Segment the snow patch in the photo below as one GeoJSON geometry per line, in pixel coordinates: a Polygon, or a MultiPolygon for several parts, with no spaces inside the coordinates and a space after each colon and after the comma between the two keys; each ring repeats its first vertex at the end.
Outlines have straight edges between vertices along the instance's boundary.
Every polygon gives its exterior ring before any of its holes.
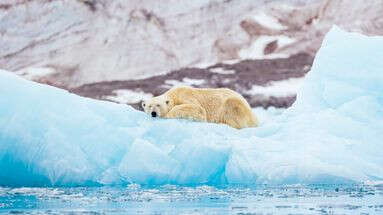
{"type": "Polygon", "coordinates": [[[265,55],[264,52],[265,49],[268,44],[276,40],[279,48],[290,44],[296,41],[295,40],[286,36],[260,36],[247,48],[241,49],[239,53],[241,59],[268,59],[283,58],[287,58],[290,56],[289,55],[281,53],[273,53],[265,55]]]}
{"type": "Polygon", "coordinates": [[[290,78],[290,79],[279,81],[274,81],[270,82],[267,86],[254,85],[247,93],[251,95],[259,95],[257,94],[263,95],[268,97],[272,96],[277,97],[285,97],[294,95],[298,92],[304,81],[304,78],[290,78]]]}
{"type": "Polygon", "coordinates": [[[46,67],[28,67],[23,69],[22,69],[15,72],[16,74],[21,76],[29,80],[36,80],[45,76],[47,76],[55,73],[56,72],[55,69],[46,67]]]}
{"type": "Polygon", "coordinates": [[[228,70],[221,68],[213,68],[208,70],[211,72],[221,74],[226,74],[224,75],[231,74],[235,74],[235,71],[233,70],[228,70]]]}
{"type": "Polygon", "coordinates": [[[202,84],[205,83],[205,80],[201,79],[197,79],[183,78],[183,80],[182,81],[174,80],[166,80],[165,83],[166,84],[172,87],[175,86],[193,86],[193,85],[197,86],[202,84]]]}
{"type": "Polygon", "coordinates": [[[212,61],[210,62],[205,62],[193,63],[189,65],[188,66],[188,67],[192,67],[197,68],[204,69],[208,67],[217,63],[217,62],[212,61]]]}
{"type": "Polygon", "coordinates": [[[225,60],[221,62],[224,64],[233,65],[238,63],[242,61],[244,59],[234,59],[230,60],[225,60]]]}
{"type": "Polygon", "coordinates": [[[252,17],[252,18],[260,24],[271,29],[280,30],[286,30],[287,28],[287,27],[282,25],[277,19],[271,16],[266,14],[263,12],[259,12],[259,13],[252,17]]]}
{"type": "Polygon", "coordinates": [[[123,90],[116,90],[112,92],[116,95],[112,96],[105,96],[104,99],[105,99],[116,102],[122,104],[132,104],[137,103],[143,100],[149,99],[154,96],[152,94],[139,91],[134,91],[125,89],[123,90]]]}

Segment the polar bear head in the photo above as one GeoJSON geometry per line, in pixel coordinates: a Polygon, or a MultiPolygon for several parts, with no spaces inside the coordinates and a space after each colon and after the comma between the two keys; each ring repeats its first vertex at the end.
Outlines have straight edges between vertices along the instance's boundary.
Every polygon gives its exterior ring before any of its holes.
{"type": "Polygon", "coordinates": [[[166,95],[162,95],[160,96],[154,97],[148,100],[142,102],[142,107],[146,113],[152,116],[153,117],[163,117],[171,110],[174,105],[173,106],[173,101],[165,96],[166,95]]]}

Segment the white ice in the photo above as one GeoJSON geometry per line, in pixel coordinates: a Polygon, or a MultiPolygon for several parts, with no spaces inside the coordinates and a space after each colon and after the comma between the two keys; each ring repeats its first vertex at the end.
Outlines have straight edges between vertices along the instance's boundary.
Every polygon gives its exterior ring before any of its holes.
{"type": "Polygon", "coordinates": [[[143,184],[177,184],[186,185],[205,184],[214,185],[237,184],[255,184],[338,183],[382,181],[383,177],[383,41],[383,37],[368,37],[353,33],[346,33],[335,27],[328,34],[301,89],[293,106],[258,128],[237,130],[224,125],[176,120],[154,119],[128,106],[79,97],[63,90],[25,80],[5,71],[0,72],[0,186],[87,185],[107,185],[132,183],[143,184]]]}

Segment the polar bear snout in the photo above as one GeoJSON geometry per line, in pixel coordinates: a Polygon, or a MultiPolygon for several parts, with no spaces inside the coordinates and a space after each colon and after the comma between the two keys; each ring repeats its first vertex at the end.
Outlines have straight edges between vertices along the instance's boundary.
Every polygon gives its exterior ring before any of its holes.
{"type": "Polygon", "coordinates": [[[154,118],[161,117],[165,117],[166,115],[172,107],[169,101],[166,97],[162,96],[158,96],[142,102],[142,107],[145,113],[154,118]]]}

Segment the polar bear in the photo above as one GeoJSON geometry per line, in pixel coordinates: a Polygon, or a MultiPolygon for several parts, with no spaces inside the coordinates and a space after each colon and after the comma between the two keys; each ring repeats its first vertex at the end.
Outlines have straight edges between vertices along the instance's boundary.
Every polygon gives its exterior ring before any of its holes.
{"type": "Polygon", "coordinates": [[[145,112],[153,117],[190,119],[200,121],[225,124],[238,129],[248,127],[254,127],[258,126],[258,121],[246,100],[239,94],[227,88],[219,88],[215,89],[207,88],[196,88],[185,86],[172,88],[160,96],[154,97],[149,100],[142,102],[142,106],[145,112]]]}

